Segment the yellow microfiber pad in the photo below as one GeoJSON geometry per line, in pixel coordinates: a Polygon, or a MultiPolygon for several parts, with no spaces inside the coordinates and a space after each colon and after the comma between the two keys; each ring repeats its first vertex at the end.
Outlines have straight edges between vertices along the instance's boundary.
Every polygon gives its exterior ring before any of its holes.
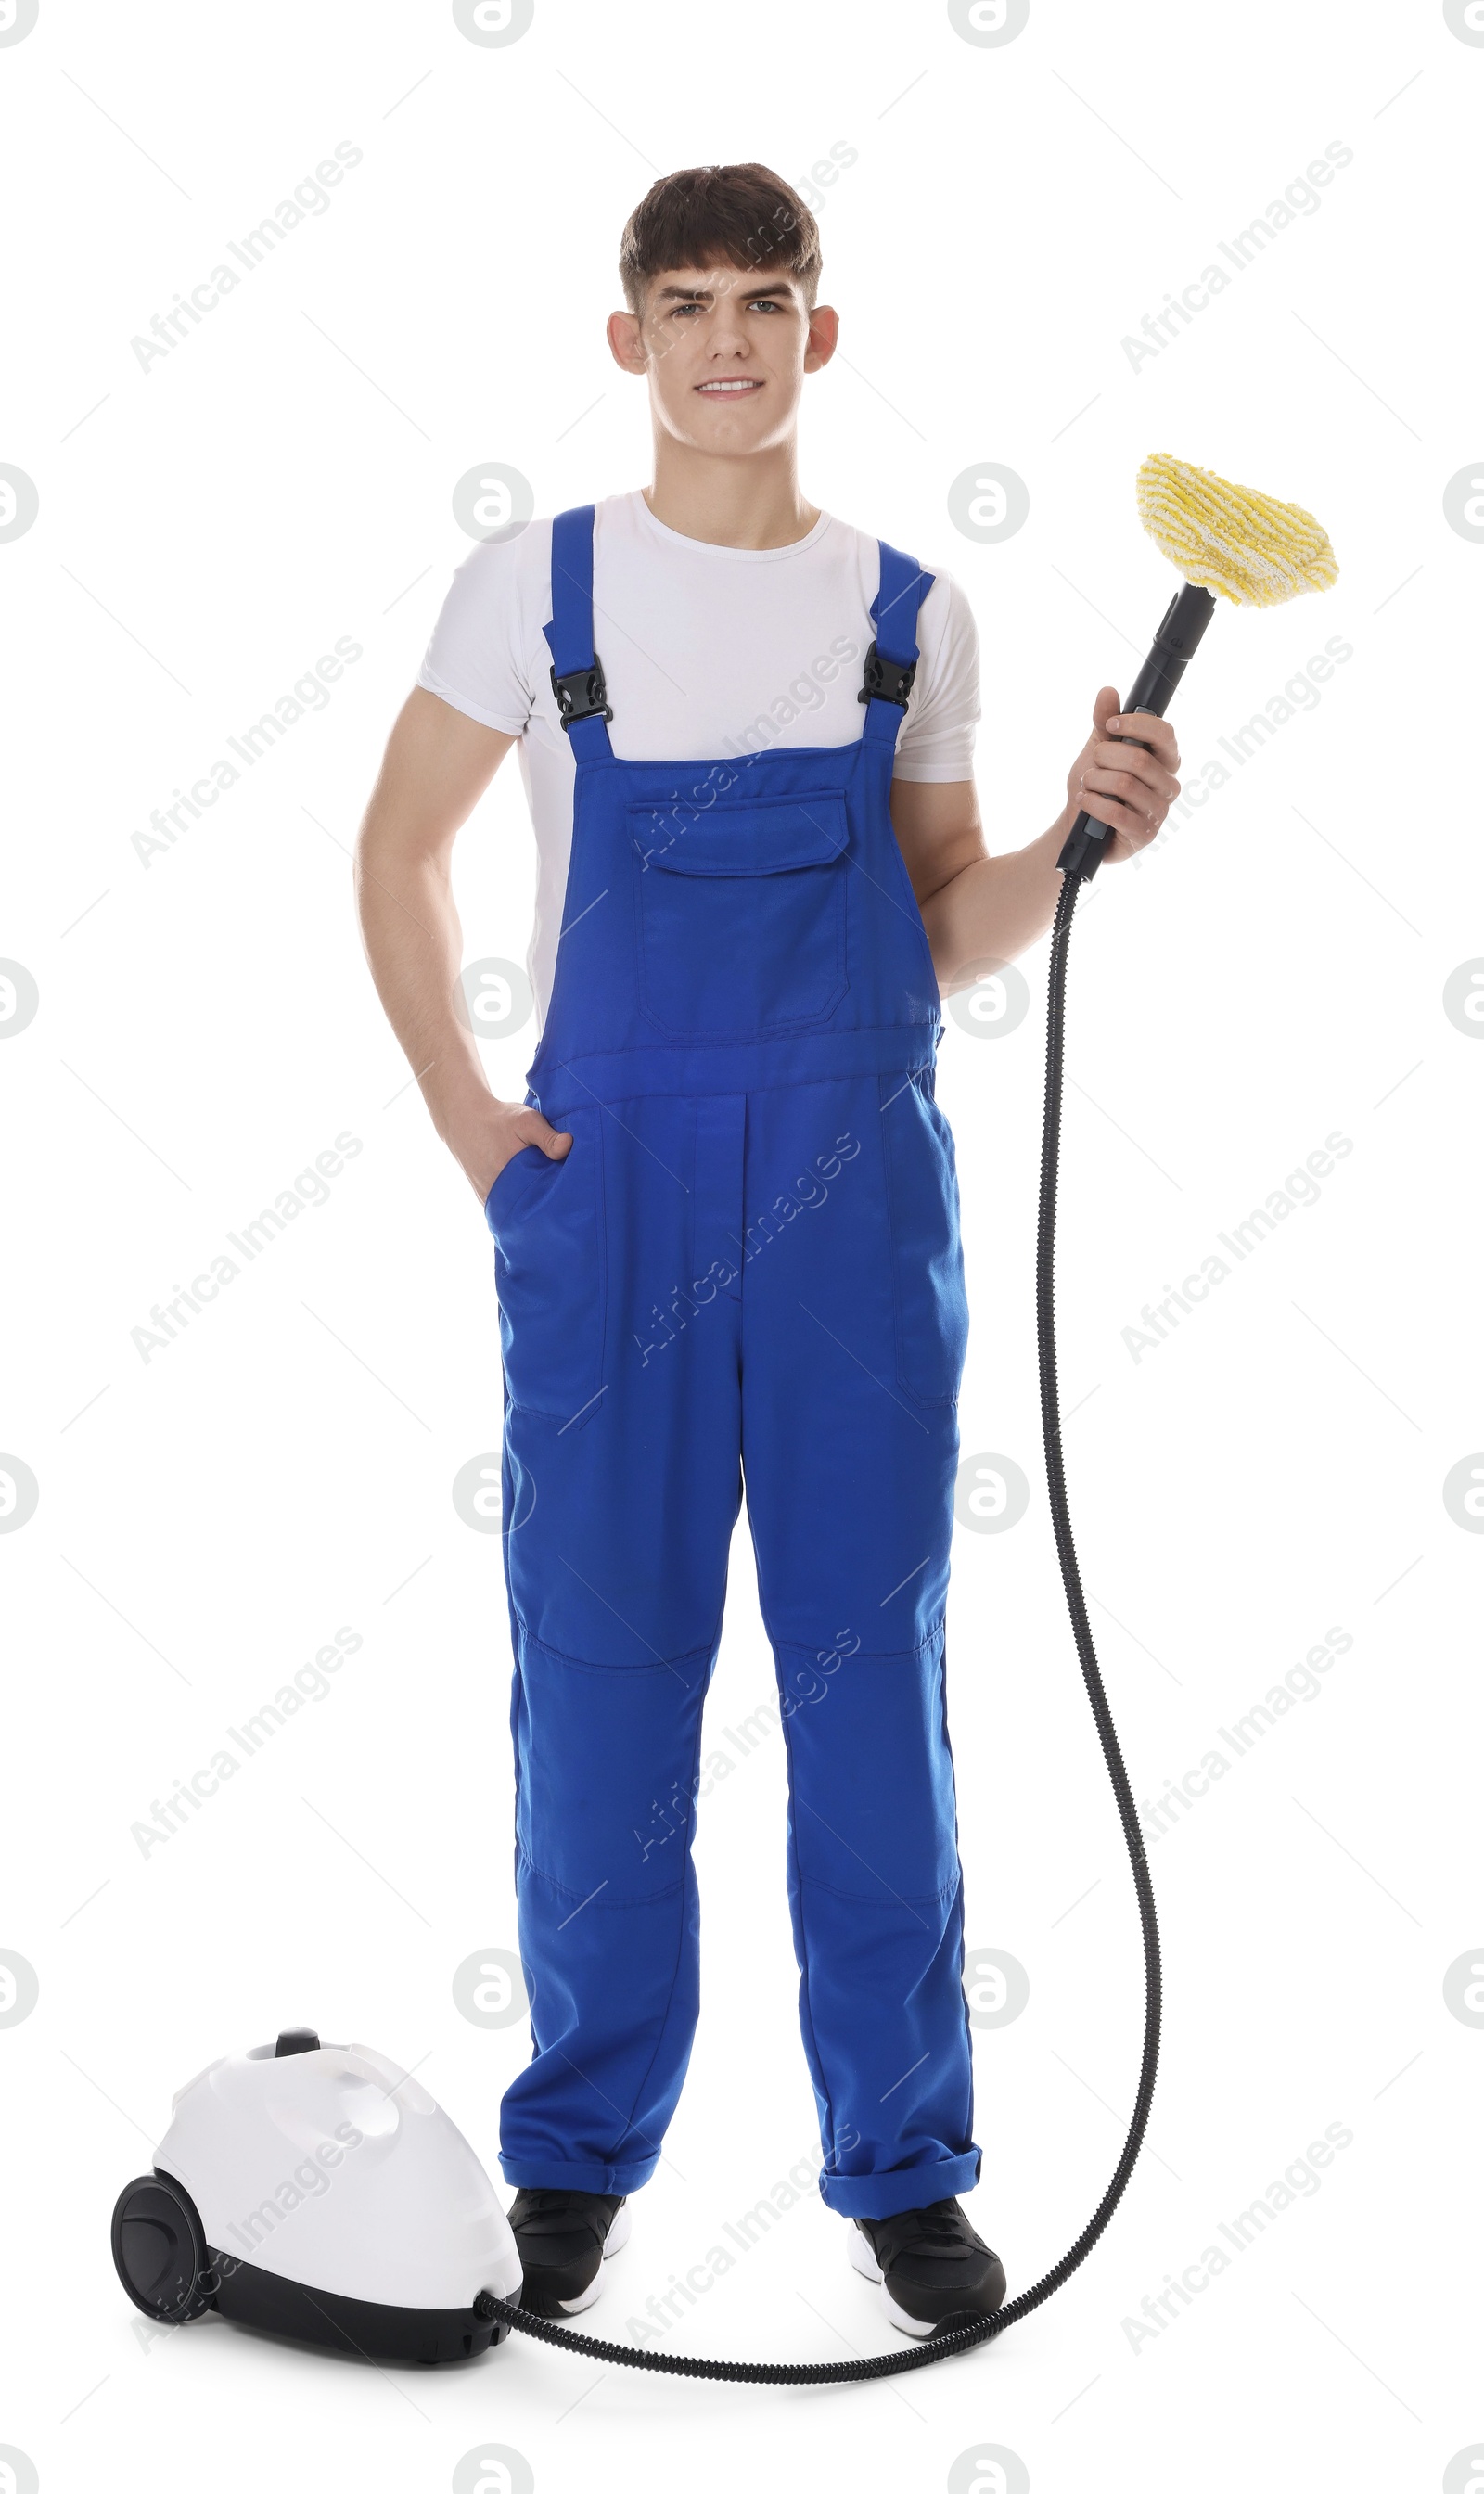
{"type": "Polygon", "coordinates": [[[1158,452],[1145,459],[1136,478],[1137,506],[1144,529],[1188,582],[1204,587],[1240,605],[1269,608],[1307,592],[1327,590],[1338,579],[1338,567],[1327,532],[1307,510],[1228,482],[1212,472],[1158,452]]]}

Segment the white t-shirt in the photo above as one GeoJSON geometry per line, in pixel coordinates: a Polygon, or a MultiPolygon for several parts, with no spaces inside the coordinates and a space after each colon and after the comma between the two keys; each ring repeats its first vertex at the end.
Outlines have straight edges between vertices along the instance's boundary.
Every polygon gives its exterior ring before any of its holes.
{"type": "MultiPolygon", "coordinates": [[[[860,738],[863,713],[858,699],[879,575],[878,540],[823,512],[807,536],[784,546],[757,551],[714,545],[681,534],[657,520],[638,489],[596,503],[593,567],[594,637],[614,713],[608,731],[615,754],[632,760],[712,760],[778,745],[842,745],[860,738]]],[[[454,572],[416,683],[486,726],[520,738],[520,762],[538,849],[536,918],[528,958],[540,1026],[551,992],[570,857],[575,762],[553,696],[549,644],[551,520],[533,521],[513,538],[477,543],[454,572]]],[[[896,745],[895,776],[915,782],[969,779],[979,707],[977,632],[960,587],[920,554],[935,579],[917,619],[920,661],[896,745]]]]}

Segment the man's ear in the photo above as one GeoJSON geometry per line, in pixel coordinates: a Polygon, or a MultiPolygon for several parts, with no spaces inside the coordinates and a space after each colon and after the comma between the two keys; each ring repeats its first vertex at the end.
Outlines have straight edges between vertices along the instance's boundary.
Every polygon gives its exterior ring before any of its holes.
{"type": "Polygon", "coordinates": [[[641,317],[625,310],[612,313],[607,322],[606,333],[613,357],[622,370],[632,374],[643,374],[647,368],[647,357],[642,339],[641,317]]]}
{"type": "Polygon", "coordinates": [[[809,314],[803,369],[806,374],[822,369],[832,358],[837,343],[839,319],[837,310],[827,304],[815,306],[809,314]]]}

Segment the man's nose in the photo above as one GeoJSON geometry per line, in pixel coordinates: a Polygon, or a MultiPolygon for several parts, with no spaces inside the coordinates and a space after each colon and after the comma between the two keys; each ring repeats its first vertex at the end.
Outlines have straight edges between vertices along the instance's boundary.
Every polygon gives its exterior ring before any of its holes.
{"type": "Polygon", "coordinates": [[[724,298],[713,308],[708,344],[710,352],[714,356],[733,355],[748,351],[748,341],[742,307],[724,298]]]}

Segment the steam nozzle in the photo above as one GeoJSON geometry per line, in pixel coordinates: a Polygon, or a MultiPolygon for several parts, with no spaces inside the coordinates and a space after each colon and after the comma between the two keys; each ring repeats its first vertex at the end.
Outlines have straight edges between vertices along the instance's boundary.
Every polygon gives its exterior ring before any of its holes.
{"type": "MultiPolygon", "coordinates": [[[[1320,523],[1299,505],[1280,502],[1161,452],[1144,460],[1136,480],[1136,502],[1145,530],[1185,580],[1156,632],[1154,643],[1123,708],[1162,716],[1214,612],[1213,590],[1232,604],[1264,608],[1332,585],[1339,573],[1330,540],[1320,523]]],[[[1069,835],[1057,863],[1066,876],[1089,879],[1104,855],[1108,830],[1083,810],[1069,835]]]]}

